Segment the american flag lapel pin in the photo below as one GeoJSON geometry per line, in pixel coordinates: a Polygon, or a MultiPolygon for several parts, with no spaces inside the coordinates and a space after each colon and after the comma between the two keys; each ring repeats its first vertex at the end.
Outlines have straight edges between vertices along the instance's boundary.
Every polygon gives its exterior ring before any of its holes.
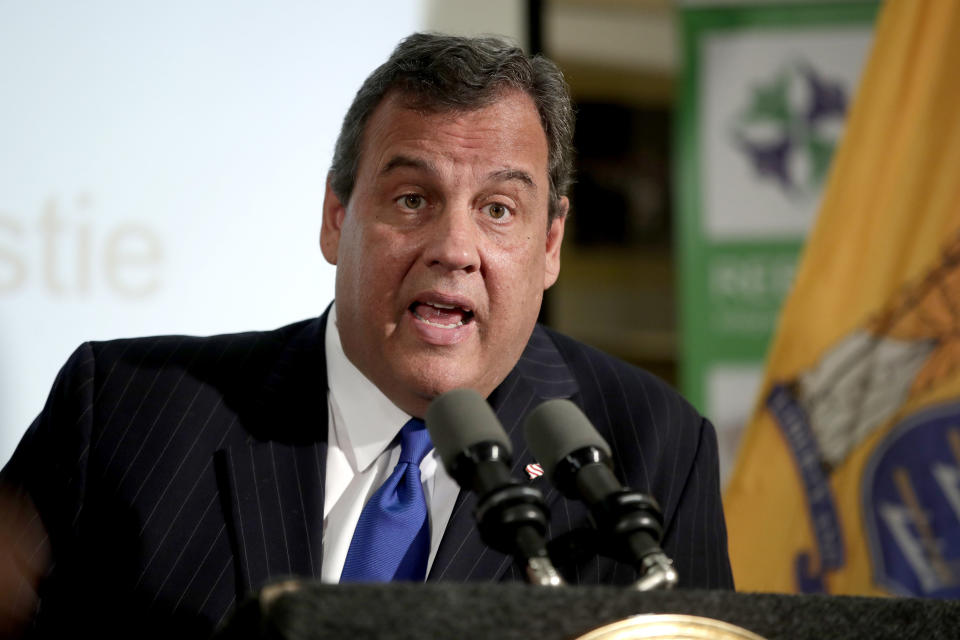
{"type": "Polygon", "coordinates": [[[542,466],[538,463],[531,463],[526,466],[525,470],[531,480],[535,479],[543,475],[543,470],[542,466]]]}

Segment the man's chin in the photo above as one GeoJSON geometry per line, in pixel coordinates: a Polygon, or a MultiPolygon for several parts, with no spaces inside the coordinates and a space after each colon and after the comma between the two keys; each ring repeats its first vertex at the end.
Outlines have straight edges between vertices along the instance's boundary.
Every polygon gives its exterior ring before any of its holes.
{"type": "MultiPolygon", "coordinates": [[[[395,379],[401,383],[394,387],[395,393],[390,395],[395,404],[411,415],[422,416],[433,399],[445,392],[460,388],[472,388],[486,397],[498,383],[481,375],[470,375],[464,370],[464,365],[442,359],[438,361],[420,361],[418,366],[398,371],[395,379]]],[[[409,360],[406,364],[412,364],[409,360]]]]}

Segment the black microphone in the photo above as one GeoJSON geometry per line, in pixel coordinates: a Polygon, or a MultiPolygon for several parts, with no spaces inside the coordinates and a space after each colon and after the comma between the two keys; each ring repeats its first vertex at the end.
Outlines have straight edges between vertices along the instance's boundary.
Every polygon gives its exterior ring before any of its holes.
{"type": "Polygon", "coordinates": [[[557,399],[545,402],[532,411],[525,421],[524,428],[527,444],[544,469],[545,476],[568,498],[582,500],[589,508],[591,517],[603,543],[604,554],[636,567],[641,577],[634,587],[643,591],[661,588],[669,589],[676,585],[678,577],[671,561],[658,546],[664,530],[659,506],[654,498],[624,487],[614,475],[609,446],[578,407],[568,400],[557,399]]]}
{"type": "Polygon", "coordinates": [[[545,536],[549,520],[547,507],[539,490],[522,484],[511,477],[510,469],[512,452],[509,439],[489,404],[475,390],[457,389],[443,394],[432,401],[426,412],[425,421],[433,443],[447,471],[463,489],[473,491],[477,497],[477,505],[474,513],[482,540],[493,549],[513,556],[525,568],[528,582],[555,587],[564,583],[550,561],[546,548],[545,536]]]}

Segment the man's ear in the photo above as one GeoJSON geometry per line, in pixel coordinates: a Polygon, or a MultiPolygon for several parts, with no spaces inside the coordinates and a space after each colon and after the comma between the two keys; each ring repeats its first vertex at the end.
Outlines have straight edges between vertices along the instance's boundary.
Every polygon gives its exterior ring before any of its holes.
{"type": "Polygon", "coordinates": [[[546,238],[546,255],[544,277],[544,286],[545,290],[554,284],[559,276],[561,247],[564,233],[566,219],[569,208],[569,200],[565,196],[560,198],[558,214],[548,226],[546,238]]]}
{"type": "Polygon", "coordinates": [[[323,209],[322,223],[320,237],[320,246],[324,257],[331,265],[336,265],[341,231],[346,213],[345,206],[335,194],[328,178],[326,186],[323,209]]]}

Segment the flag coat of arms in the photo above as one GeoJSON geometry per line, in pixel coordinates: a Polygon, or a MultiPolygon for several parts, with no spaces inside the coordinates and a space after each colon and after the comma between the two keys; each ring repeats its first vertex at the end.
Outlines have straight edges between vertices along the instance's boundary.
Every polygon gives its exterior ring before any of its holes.
{"type": "Polygon", "coordinates": [[[960,598],[960,74],[960,2],[890,1],[881,8],[873,47],[832,167],[820,211],[805,248],[768,357],[763,387],[725,496],[731,555],[737,589],[960,598]]]}

